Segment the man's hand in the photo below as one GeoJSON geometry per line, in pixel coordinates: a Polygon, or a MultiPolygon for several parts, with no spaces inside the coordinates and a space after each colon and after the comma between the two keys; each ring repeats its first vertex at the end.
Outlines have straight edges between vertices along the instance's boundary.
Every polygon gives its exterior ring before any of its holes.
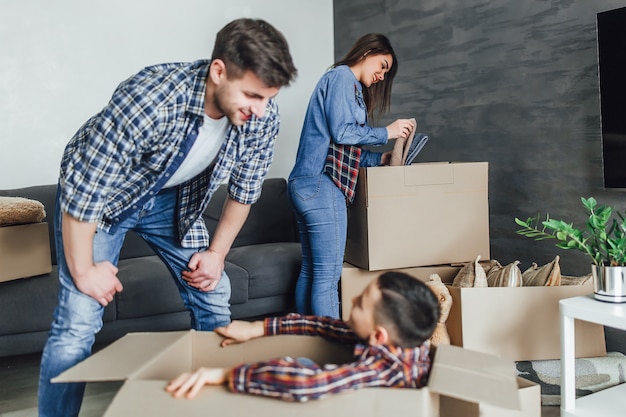
{"type": "Polygon", "coordinates": [[[217,286],[221,278],[222,273],[224,269],[224,256],[209,249],[206,251],[195,253],[191,258],[188,264],[189,271],[182,271],[182,279],[186,281],[189,285],[203,291],[213,291],[217,286]]]}
{"type": "Polygon", "coordinates": [[[226,326],[217,328],[216,327],[215,332],[225,338],[220,345],[223,347],[233,344],[241,343],[251,339],[264,336],[264,321],[258,321],[251,322],[243,321],[239,321],[235,320],[226,326]]]}
{"type": "Polygon", "coordinates": [[[62,233],[64,253],[67,265],[75,285],[79,291],[93,298],[105,307],[112,301],[116,292],[122,291],[122,285],[117,276],[118,268],[108,261],[93,262],[93,242],[97,227],[96,223],[83,222],[64,212],[62,216],[62,233]]]}
{"type": "Polygon", "coordinates": [[[178,398],[185,396],[185,398],[191,399],[195,397],[204,385],[219,385],[224,384],[227,380],[227,376],[228,370],[223,368],[199,368],[195,373],[186,373],[182,374],[173,380],[169,382],[165,389],[166,391],[171,393],[173,397],[178,398]]]}
{"type": "Polygon", "coordinates": [[[106,261],[95,264],[81,275],[73,276],[74,282],[79,291],[93,298],[105,307],[112,301],[116,292],[121,292],[123,287],[117,276],[118,268],[109,262],[106,261]]]}

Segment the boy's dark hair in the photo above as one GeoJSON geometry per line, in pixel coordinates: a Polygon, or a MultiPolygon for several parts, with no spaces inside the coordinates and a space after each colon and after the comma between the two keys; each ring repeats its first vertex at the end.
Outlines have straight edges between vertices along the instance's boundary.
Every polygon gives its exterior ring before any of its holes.
{"type": "Polygon", "coordinates": [[[440,310],[438,299],[432,290],[422,282],[404,273],[390,271],[384,273],[378,277],[378,286],[382,294],[381,300],[376,308],[375,315],[376,323],[387,328],[394,344],[404,347],[418,347],[432,335],[439,320],[440,310]]]}
{"type": "Polygon", "coordinates": [[[289,51],[288,43],[282,34],[265,20],[244,18],[232,21],[222,28],[217,34],[211,59],[220,59],[225,63],[228,76],[238,80],[247,71],[251,71],[265,84],[269,87],[280,87],[287,86],[295,79],[297,71],[289,51]]]}
{"type": "Polygon", "coordinates": [[[370,33],[359,38],[344,57],[333,65],[333,67],[344,65],[352,66],[362,61],[368,56],[390,54],[393,60],[392,64],[385,76],[384,80],[373,84],[368,88],[363,88],[364,99],[370,118],[374,118],[375,114],[381,115],[389,111],[391,99],[391,90],[394,79],[398,69],[398,60],[389,40],[385,35],[377,33],[370,33]]]}

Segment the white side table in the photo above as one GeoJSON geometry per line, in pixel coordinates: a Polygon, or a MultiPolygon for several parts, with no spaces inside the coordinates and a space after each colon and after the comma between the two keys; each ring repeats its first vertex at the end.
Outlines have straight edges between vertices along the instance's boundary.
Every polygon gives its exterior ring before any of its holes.
{"type": "Polygon", "coordinates": [[[581,417],[622,416],[626,415],[626,384],[622,384],[576,399],[575,392],[575,328],[574,323],[575,319],[596,323],[619,329],[626,330],[626,303],[611,303],[599,301],[589,295],[563,299],[559,301],[561,324],[561,417],[581,417]]]}

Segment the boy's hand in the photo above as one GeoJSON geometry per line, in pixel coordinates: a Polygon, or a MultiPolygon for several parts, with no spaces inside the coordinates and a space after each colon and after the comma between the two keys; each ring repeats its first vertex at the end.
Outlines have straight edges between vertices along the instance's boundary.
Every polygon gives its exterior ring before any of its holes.
{"type": "Polygon", "coordinates": [[[239,321],[236,320],[224,327],[215,328],[215,332],[225,338],[220,345],[223,347],[233,344],[245,342],[251,339],[264,336],[264,325],[263,321],[253,321],[255,322],[239,321]]]}
{"type": "Polygon", "coordinates": [[[178,398],[184,396],[189,399],[193,399],[204,385],[219,385],[224,384],[227,380],[227,376],[228,370],[221,368],[199,368],[195,373],[185,373],[173,380],[169,382],[165,389],[166,391],[171,393],[173,397],[178,398]]]}

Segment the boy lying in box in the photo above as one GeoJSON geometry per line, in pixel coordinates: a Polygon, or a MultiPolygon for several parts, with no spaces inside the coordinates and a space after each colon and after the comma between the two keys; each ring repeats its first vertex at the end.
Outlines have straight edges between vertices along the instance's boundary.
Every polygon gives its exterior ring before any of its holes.
{"type": "Polygon", "coordinates": [[[295,314],[253,322],[235,321],[224,327],[218,328],[214,331],[223,336],[222,347],[235,343],[239,343],[258,337],[283,334],[320,336],[329,340],[354,346],[354,362],[343,364],[328,364],[321,367],[307,358],[292,359],[288,357],[238,366],[232,369],[214,368],[199,368],[196,372],[183,374],[171,381],[165,389],[175,397],[194,398],[204,385],[227,384],[231,391],[274,397],[286,400],[303,401],[320,398],[328,394],[366,387],[390,387],[419,388],[426,385],[431,364],[429,339],[435,328],[439,315],[438,301],[433,292],[422,282],[403,273],[395,272],[386,272],[370,283],[362,293],[353,299],[353,307],[347,322],[326,317],[306,316],[295,314]]]}

